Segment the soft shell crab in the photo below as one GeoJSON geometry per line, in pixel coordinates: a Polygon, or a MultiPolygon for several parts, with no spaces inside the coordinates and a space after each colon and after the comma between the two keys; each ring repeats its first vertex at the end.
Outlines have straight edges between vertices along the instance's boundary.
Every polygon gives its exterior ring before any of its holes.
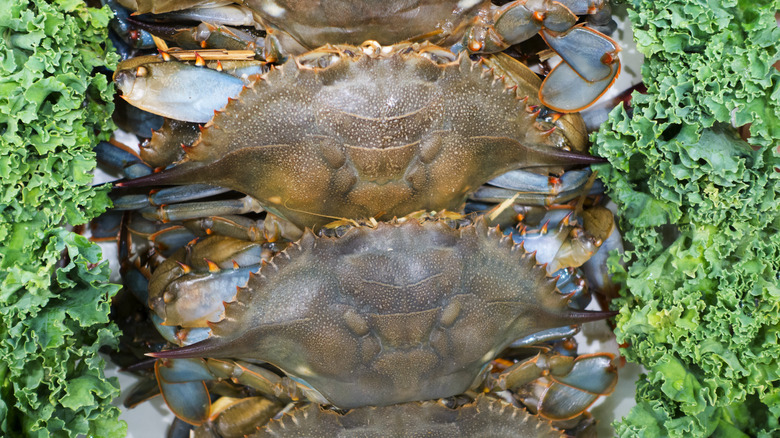
{"type": "MultiPolygon", "coordinates": [[[[148,176],[122,184],[126,187],[158,184],[183,184],[185,192],[164,189],[148,197],[160,204],[237,189],[249,195],[239,203],[219,201],[209,205],[228,215],[264,209],[301,226],[320,227],[337,217],[387,219],[417,210],[461,209],[467,195],[486,181],[511,169],[526,169],[507,177],[509,188],[524,186],[540,192],[569,180],[562,170],[596,161],[584,153],[585,135],[579,115],[561,115],[541,107],[538,77],[509,56],[469,57],[426,43],[384,47],[375,41],[359,46],[326,46],[290,59],[285,65],[268,71],[264,62],[213,60],[205,52],[185,54],[196,59],[195,65],[173,61],[186,53],[170,51],[158,57],[130,60],[117,75],[128,99],[156,112],[191,122],[174,129],[170,120],[162,134],[174,139],[172,149],[156,147],[165,142],[158,134],[145,154],[160,159],[155,166],[176,165],[158,174],[133,165],[148,176]],[[216,90],[221,99],[197,99],[171,106],[159,105],[162,84],[203,94],[216,90]],[[156,91],[149,105],[142,103],[144,80],[156,91]],[[185,112],[205,101],[203,111],[185,112]],[[246,166],[242,172],[232,169],[233,162],[246,166]],[[194,124],[208,122],[201,130],[194,124]]],[[[228,360],[167,358],[156,362],[161,390],[177,414],[197,424],[212,413],[202,379],[229,377],[281,401],[299,398],[302,392],[318,402],[348,407],[452,396],[475,386],[492,392],[500,378],[481,379],[492,357],[514,340],[519,345],[571,335],[575,330],[566,323],[606,316],[567,309],[568,298],[554,292],[556,280],[539,267],[530,269],[518,268],[536,273],[529,282],[542,287],[537,293],[557,312],[563,327],[543,328],[527,335],[510,332],[513,319],[484,314],[482,319],[464,317],[450,305],[412,311],[414,293],[405,300],[388,300],[386,306],[405,305],[397,313],[412,320],[392,323],[360,313],[367,310],[314,312],[311,320],[322,330],[306,331],[306,325],[294,329],[292,342],[280,331],[262,341],[287,345],[281,355],[300,355],[291,365],[276,364],[291,376],[281,379],[255,362],[276,361],[226,352],[228,360]],[[298,336],[321,340],[321,345],[351,345],[381,328],[396,350],[393,357],[359,357],[363,361],[323,365],[325,360],[350,361],[350,355],[334,355],[332,348],[314,355],[317,343],[297,350],[298,336]],[[435,345],[416,338],[420,327],[465,337],[479,333],[487,325],[503,336],[476,336],[480,357],[459,368],[456,357],[443,354],[431,359],[435,345]],[[348,324],[337,328],[340,341],[329,339],[321,328],[340,318],[348,324]],[[359,383],[343,376],[345,372],[362,374],[359,383]],[[441,323],[444,316],[453,317],[452,327],[441,323]],[[446,371],[431,380],[423,373],[446,371]],[[433,323],[424,317],[436,313],[433,323]]],[[[243,275],[267,268],[248,269],[228,256],[192,262],[172,256],[155,274],[150,300],[173,344],[186,344],[210,335],[209,323],[227,317],[219,326],[226,327],[242,300],[223,309],[220,302],[233,300],[235,287],[244,285],[243,275]],[[157,283],[173,283],[199,263],[207,268],[209,278],[230,281],[205,301],[218,305],[198,314],[178,311],[177,302],[200,307],[200,297],[182,298],[157,283]],[[199,322],[175,320],[181,315],[199,322]]],[[[608,356],[597,355],[549,369],[554,360],[527,359],[522,366],[496,373],[517,381],[507,387],[539,399],[539,413],[562,410],[565,418],[580,411],[615,383],[608,356]],[[549,408],[541,402],[557,396],[549,408]],[[541,384],[527,382],[546,375],[541,384]]],[[[163,220],[197,216],[203,204],[145,208],[163,220]]],[[[253,311],[263,313],[276,304],[310,305],[306,300],[268,292],[269,302],[252,303],[253,311]]],[[[395,272],[406,285],[427,263],[405,260],[395,272]]],[[[397,236],[404,248],[415,242],[410,227],[397,236]]],[[[401,412],[424,415],[427,409],[407,404],[401,412]]],[[[284,268],[293,282],[308,278],[288,266],[284,268]]],[[[283,265],[287,252],[270,259],[276,267],[283,265]]],[[[341,272],[328,278],[336,283],[350,278],[341,272]]],[[[357,290],[369,298],[383,300],[367,288],[357,290]]],[[[317,301],[330,306],[334,295],[325,294],[317,301]]],[[[546,204],[558,195],[544,195],[535,200],[546,204]]],[[[503,249],[511,253],[511,239],[506,238],[503,249]]],[[[486,230],[483,225],[470,225],[463,229],[486,230]]],[[[203,346],[185,346],[180,355],[203,346]]],[[[247,234],[263,239],[249,225],[247,234]]],[[[376,230],[403,226],[379,225],[376,230]]],[[[494,254],[482,257],[488,264],[494,254]]]]}
{"type": "Polygon", "coordinates": [[[327,44],[359,44],[370,39],[384,45],[428,41],[451,48],[455,52],[496,53],[540,33],[548,45],[563,58],[546,79],[538,95],[545,106],[561,111],[578,111],[592,103],[612,84],[620,69],[617,53],[619,49],[614,41],[592,28],[576,25],[578,15],[595,14],[607,6],[605,0],[517,0],[499,7],[486,0],[405,0],[383,1],[327,0],[263,0],[233,1],[191,0],[158,1],[154,0],[127,0],[120,2],[139,13],[153,13],[151,20],[167,19],[204,22],[190,32],[175,25],[165,26],[137,23],[189,49],[222,48],[240,49],[249,48],[269,62],[283,61],[290,55],[296,56],[327,44]],[[251,32],[223,26],[219,24],[263,28],[265,37],[258,37],[251,32]]]}
{"type": "MultiPolygon", "coordinates": [[[[191,423],[203,424],[213,411],[201,380],[226,377],[251,386],[275,403],[247,399],[246,404],[262,403],[262,420],[244,418],[252,429],[282,407],[277,403],[305,394],[311,399],[345,408],[387,404],[452,396],[475,388],[494,391],[509,389],[546,418],[561,420],[576,416],[599,396],[610,392],[616,379],[609,355],[588,355],[576,359],[545,352],[497,371],[491,360],[512,343],[512,349],[572,335],[570,324],[606,317],[610,313],[581,311],[567,307],[571,297],[555,291],[561,275],[549,276],[563,266],[578,266],[593,254],[603,239],[599,215],[590,213],[579,219],[555,211],[549,216],[562,218],[552,225],[546,219],[542,234],[503,235],[495,228],[488,228],[482,218],[473,223],[456,216],[409,218],[393,223],[334,229],[340,238],[318,237],[307,231],[303,239],[272,258],[255,251],[256,271],[236,297],[222,297],[225,301],[236,300],[210,319],[221,322],[202,324],[197,318],[184,321],[176,307],[193,305],[198,299],[191,295],[183,304],[176,295],[191,291],[175,283],[189,282],[194,289],[223,285],[222,290],[235,288],[224,280],[233,276],[240,285],[247,276],[233,259],[249,264],[251,243],[227,244],[218,236],[211,236],[168,258],[153,274],[149,297],[162,321],[171,326],[205,326],[216,334],[204,341],[193,344],[203,334],[170,333],[171,341],[187,347],[153,355],[167,358],[157,364],[158,380],[166,400],[176,413],[191,423]],[[268,361],[284,370],[292,380],[282,379],[256,365],[268,361]],[[210,251],[206,274],[189,265],[210,251]],[[536,264],[537,253],[550,263],[536,264]],[[219,245],[231,248],[227,253],[216,249],[219,245]],[[181,357],[209,357],[205,361],[181,357]],[[524,243],[535,251],[527,253],[524,243]]],[[[538,424],[530,429],[551,434],[555,431],[513,407],[483,400],[478,402],[506,412],[506,422],[538,424]]],[[[434,408],[415,405],[388,411],[405,417],[429,416],[434,408]]],[[[440,406],[437,421],[459,416],[440,406]]],[[[199,301],[206,307],[222,307],[222,302],[204,298],[199,301]]],[[[296,412],[296,423],[316,408],[296,412]]],[[[339,417],[333,414],[324,416],[329,422],[339,417]]],[[[475,406],[465,403],[464,415],[475,406]]],[[[459,424],[466,431],[474,424],[459,424]]],[[[358,420],[345,419],[348,425],[358,420]]]]}
{"type": "MultiPolygon", "coordinates": [[[[536,96],[540,80],[522,64],[503,54],[475,61],[429,44],[382,47],[373,43],[360,47],[344,46],[323,48],[291,60],[265,74],[247,77],[248,87],[225,67],[220,71],[152,57],[123,64],[116,74],[118,85],[128,99],[145,108],[163,108],[181,119],[196,105],[169,105],[156,94],[159,70],[173,70],[176,75],[165,75],[169,82],[195,80],[192,84],[179,84],[179,89],[220,90],[225,82],[238,82],[238,95],[212,118],[210,106],[197,121],[208,121],[190,147],[184,146],[182,159],[169,169],[119,184],[124,187],[164,184],[208,184],[231,189],[250,195],[234,213],[265,209],[301,227],[320,225],[341,217],[389,219],[420,210],[461,209],[467,195],[492,178],[513,169],[525,169],[509,179],[543,194],[549,187],[548,175],[560,175],[563,169],[599,161],[581,151],[585,145],[584,125],[578,114],[545,117],[536,96]],[[214,82],[199,83],[208,74],[214,82]]],[[[156,136],[148,149],[171,160],[180,159],[178,143],[173,154],[158,151],[176,143],[156,136]]],[[[160,218],[176,219],[171,206],[154,210],[160,218]]]]}

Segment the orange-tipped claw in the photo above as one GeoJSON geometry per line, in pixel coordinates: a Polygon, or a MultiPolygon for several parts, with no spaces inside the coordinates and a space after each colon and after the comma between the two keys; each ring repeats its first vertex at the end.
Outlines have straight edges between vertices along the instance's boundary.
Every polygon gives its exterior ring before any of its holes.
{"type": "Polygon", "coordinates": [[[574,70],[585,80],[591,82],[601,81],[613,74],[614,67],[613,63],[619,62],[616,55],[619,50],[617,43],[610,38],[593,29],[581,26],[576,26],[563,33],[559,33],[543,30],[541,33],[546,43],[574,70]]]}
{"type": "Polygon", "coordinates": [[[158,360],[155,364],[155,373],[160,390],[166,404],[179,419],[193,425],[199,426],[208,420],[211,406],[209,393],[203,381],[192,381],[176,382],[176,376],[180,371],[174,361],[168,361],[158,360]]]}
{"type": "Polygon", "coordinates": [[[614,63],[611,75],[600,81],[590,82],[584,79],[565,62],[561,62],[546,76],[539,93],[539,97],[545,106],[559,112],[578,112],[590,106],[604,94],[614,82],[620,71],[620,63],[614,63]]]}

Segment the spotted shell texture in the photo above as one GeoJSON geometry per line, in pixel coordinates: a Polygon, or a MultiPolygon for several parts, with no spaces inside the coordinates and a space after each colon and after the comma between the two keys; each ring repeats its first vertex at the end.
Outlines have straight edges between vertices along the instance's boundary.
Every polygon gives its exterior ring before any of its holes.
{"type": "MultiPolygon", "coordinates": [[[[424,55],[435,46],[426,45],[371,55],[353,47],[319,51],[315,63],[324,62],[326,67],[308,67],[293,60],[261,77],[206,124],[200,139],[189,148],[186,157],[175,168],[130,182],[124,185],[207,183],[236,190],[254,197],[268,210],[302,227],[321,225],[337,218],[373,218],[387,220],[421,210],[460,210],[468,194],[493,177],[515,168],[531,168],[543,173],[592,162],[594,157],[567,149],[584,138],[584,133],[566,128],[571,124],[538,123],[536,114],[525,110],[537,99],[538,85],[520,79],[526,72],[515,75],[512,87],[466,55],[454,61],[435,61],[424,55]]],[[[511,67],[524,68],[511,59],[511,67]]]]}
{"type": "Polygon", "coordinates": [[[213,336],[205,341],[165,353],[165,357],[199,357],[232,358],[269,362],[318,391],[334,405],[343,408],[388,404],[452,396],[468,390],[494,356],[514,341],[545,330],[596,318],[567,308],[567,298],[556,291],[556,279],[547,276],[544,266],[536,264],[534,256],[481,222],[455,229],[443,222],[410,220],[400,223],[380,223],[376,228],[355,227],[339,238],[315,237],[311,232],[259,271],[226,307],[224,319],[213,326],[213,336]]]}
{"type": "Polygon", "coordinates": [[[553,429],[549,423],[505,402],[480,395],[474,402],[457,409],[450,409],[437,402],[410,403],[378,408],[364,408],[351,411],[345,415],[320,409],[318,405],[311,405],[270,423],[252,438],[285,437],[328,438],[332,437],[347,438],[413,437],[446,438],[454,437],[473,438],[489,436],[495,438],[545,438],[564,437],[562,433],[553,429]]]}

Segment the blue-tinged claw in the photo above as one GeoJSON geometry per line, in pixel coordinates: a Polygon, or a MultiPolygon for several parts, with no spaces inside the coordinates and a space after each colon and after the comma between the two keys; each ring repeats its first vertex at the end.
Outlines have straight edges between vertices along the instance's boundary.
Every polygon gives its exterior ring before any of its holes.
{"type": "Polygon", "coordinates": [[[548,45],[580,76],[588,82],[600,82],[614,75],[614,70],[619,69],[617,54],[619,47],[612,39],[592,29],[581,26],[577,26],[563,33],[557,33],[543,30],[542,35],[548,45]]]}
{"type": "Polygon", "coordinates": [[[610,394],[614,389],[618,377],[616,368],[612,365],[613,355],[606,353],[579,356],[575,361],[572,368],[568,373],[561,375],[550,373],[548,377],[552,382],[543,392],[538,401],[537,408],[539,415],[551,420],[566,420],[577,416],[586,410],[601,396],[610,394]]]}
{"type": "Polygon", "coordinates": [[[213,68],[204,68],[194,65],[173,60],[163,61],[156,56],[136,58],[120,63],[114,76],[114,80],[124,99],[133,105],[146,111],[166,117],[197,123],[205,123],[212,119],[216,110],[220,110],[228,103],[228,99],[237,97],[248,81],[213,68]]]}
{"type": "Polygon", "coordinates": [[[534,410],[541,416],[550,420],[567,420],[582,414],[599,396],[611,394],[617,382],[617,370],[612,364],[614,356],[608,353],[584,355],[574,358],[545,351],[530,359],[517,363],[500,374],[495,380],[497,386],[502,389],[512,389],[516,390],[522,402],[534,410]]]}
{"type": "Polygon", "coordinates": [[[515,4],[514,1],[495,11],[496,17],[493,27],[499,40],[491,44],[490,40],[486,41],[486,47],[480,50],[491,52],[496,51],[509,45],[524,41],[532,37],[542,29],[542,22],[534,18],[534,13],[523,5],[515,4]],[[495,44],[495,48],[491,47],[495,44]]]}
{"type": "Polygon", "coordinates": [[[552,374],[551,378],[560,384],[565,385],[586,392],[597,395],[607,395],[613,391],[617,381],[617,373],[615,367],[611,364],[614,357],[608,353],[599,353],[580,356],[576,359],[572,368],[567,374],[560,376],[552,374]]]}
{"type": "Polygon", "coordinates": [[[165,402],[174,414],[180,419],[190,424],[200,425],[207,421],[210,413],[211,405],[209,393],[203,381],[185,381],[183,376],[194,376],[196,372],[190,361],[158,360],[155,364],[155,373],[165,402]]]}
{"type": "Polygon", "coordinates": [[[540,100],[547,106],[557,111],[564,112],[575,112],[580,111],[588,107],[601,97],[614,82],[620,70],[619,62],[614,63],[610,75],[600,81],[594,82],[589,82],[584,79],[565,62],[561,62],[548,74],[543,83],[539,93],[540,100]]]}

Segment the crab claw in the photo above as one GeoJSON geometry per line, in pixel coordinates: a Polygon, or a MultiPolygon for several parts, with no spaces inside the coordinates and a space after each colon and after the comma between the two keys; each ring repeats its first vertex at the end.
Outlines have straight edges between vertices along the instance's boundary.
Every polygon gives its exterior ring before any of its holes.
{"type": "Polygon", "coordinates": [[[163,61],[156,56],[146,56],[132,59],[119,64],[114,76],[114,80],[124,99],[134,106],[161,116],[194,123],[206,123],[213,117],[214,111],[222,109],[227,103],[229,98],[236,98],[250,79],[241,79],[245,73],[247,78],[252,74],[261,72],[260,64],[253,62],[247,62],[235,69],[220,71],[212,67],[204,68],[178,61],[163,61]]]}
{"type": "Polygon", "coordinates": [[[564,59],[546,76],[539,93],[540,100],[548,107],[561,112],[576,112],[588,107],[600,97],[614,82],[620,71],[620,64],[617,53],[620,49],[612,39],[590,28],[577,26],[564,33],[557,34],[544,29],[541,33],[548,45],[564,59]]]}
{"type": "Polygon", "coordinates": [[[516,364],[505,371],[495,380],[500,389],[513,389],[524,395],[522,401],[537,411],[540,416],[552,420],[566,420],[577,416],[594,403],[599,396],[610,394],[614,389],[618,378],[616,369],[612,364],[614,356],[608,353],[583,355],[575,358],[546,353],[541,353],[533,358],[516,364]]]}
{"type": "Polygon", "coordinates": [[[198,365],[196,360],[158,360],[155,364],[155,373],[164,401],[176,416],[189,424],[200,425],[208,420],[211,406],[209,393],[203,380],[212,378],[198,365]]]}
{"type": "Polygon", "coordinates": [[[600,396],[610,394],[614,390],[618,377],[616,368],[612,365],[613,355],[606,353],[579,356],[576,360],[571,369],[566,375],[558,376],[552,373],[548,376],[552,382],[543,392],[537,403],[538,412],[542,417],[553,420],[563,420],[575,417],[590,407],[600,396]]]}

